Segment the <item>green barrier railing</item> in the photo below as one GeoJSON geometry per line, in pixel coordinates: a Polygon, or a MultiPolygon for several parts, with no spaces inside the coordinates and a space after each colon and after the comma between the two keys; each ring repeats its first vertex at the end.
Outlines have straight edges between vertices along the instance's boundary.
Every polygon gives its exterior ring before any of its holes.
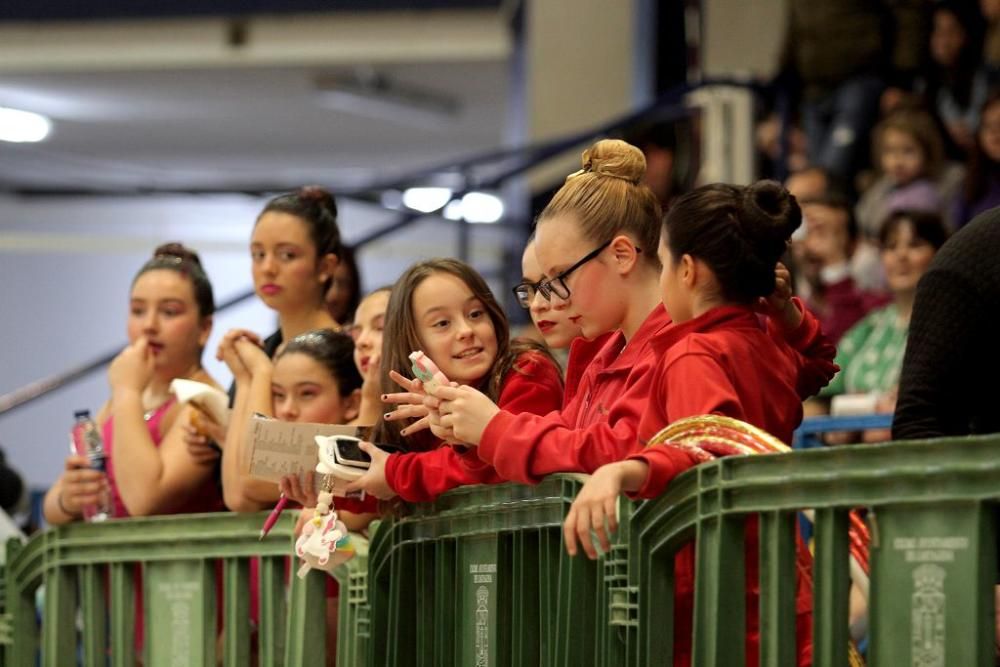
{"type": "Polygon", "coordinates": [[[0,635],[2,665],[13,667],[34,667],[40,651],[41,665],[135,665],[138,657],[149,667],[178,665],[212,667],[219,664],[243,667],[251,663],[250,560],[258,557],[259,617],[256,646],[260,666],[321,666],[325,664],[325,574],[313,572],[303,581],[290,574],[286,560],[292,552],[293,515],[283,516],[265,542],[257,541],[264,514],[204,514],[157,517],[62,526],[39,534],[24,545],[11,539],[3,572],[5,594],[0,635]],[[137,653],[136,585],[141,576],[144,647],[137,653]],[[42,623],[38,622],[36,592],[44,584],[42,623]],[[222,630],[217,627],[217,611],[221,604],[222,630]]]}
{"type": "MultiPolygon", "coordinates": [[[[509,485],[457,489],[432,504],[405,508],[375,527],[367,554],[360,539],[357,557],[334,572],[341,585],[337,656],[339,667],[370,665],[669,665],[673,642],[673,557],[685,544],[697,543],[692,665],[712,667],[744,664],[744,526],[749,517],[757,518],[760,548],[761,666],[795,665],[796,511],[815,509],[813,664],[819,667],[848,665],[848,510],[866,507],[871,531],[868,665],[993,665],[996,545],[992,504],[1000,495],[1000,437],[979,438],[842,447],[774,455],[732,457],[705,463],[677,478],[662,497],[636,505],[621,501],[621,530],[611,550],[596,562],[564,554],[561,521],[581,484],[575,476],[553,476],[536,487],[509,485]]],[[[324,665],[325,575],[286,583],[293,518],[283,518],[267,541],[257,542],[260,515],[194,515],[62,527],[8,547],[0,637],[2,665],[33,666],[40,648],[43,665],[75,665],[81,651],[84,665],[135,665],[135,565],[142,564],[145,616],[145,665],[176,665],[250,664],[249,557],[260,556],[259,665],[324,665]],[[223,630],[220,637],[215,623],[217,567],[222,573],[223,630]],[[44,622],[36,622],[36,590],[44,583],[44,622]]]]}
{"type": "Polygon", "coordinates": [[[636,506],[624,517],[617,544],[595,564],[582,557],[568,559],[561,543],[561,521],[580,484],[576,479],[555,476],[532,488],[513,485],[459,489],[426,506],[411,508],[373,533],[369,560],[369,599],[372,606],[368,665],[628,665],[669,664],[673,648],[673,567],[675,554],[688,543],[697,543],[692,665],[726,667],[745,664],[744,527],[750,517],[758,517],[760,553],[760,665],[779,667],[795,664],[796,512],[815,508],[813,665],[841,667],[849,663],[848,598],[850,589],[848,511],[865,506],[872,535],[868,665],[993,665],[993,596],[997,548],[991,502],[1000,497],[1000,437],[852,446],[783,454],[731,457],[705,463],[677,478],[662,497],[636,506]]]}

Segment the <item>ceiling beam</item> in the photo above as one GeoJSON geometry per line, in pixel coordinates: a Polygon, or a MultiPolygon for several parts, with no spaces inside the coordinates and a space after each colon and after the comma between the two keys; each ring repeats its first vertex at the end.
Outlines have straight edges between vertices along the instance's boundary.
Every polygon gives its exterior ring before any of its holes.
{"type": "Polygon", "coordinates": [[[504,12],[498,10],[452,10],[440,11],[359,13],[254,17],[235,19],[179,19],[77,23],[0,23],[0,73],[14,73],[300,66],[326,66],[391,63],[498,61],[508,58],[513,45],[504,12]]]}

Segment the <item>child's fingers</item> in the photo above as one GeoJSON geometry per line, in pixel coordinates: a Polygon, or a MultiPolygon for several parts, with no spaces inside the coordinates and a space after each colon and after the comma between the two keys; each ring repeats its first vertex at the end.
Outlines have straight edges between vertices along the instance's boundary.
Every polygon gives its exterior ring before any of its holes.
{"type": "Polygon", "coordinates": [[[590,513],[584,505],[577,514],[575,522],[575,530],[576,536],[584,551],[591,560],[596,559],[597,554],[591,540],[591,522],[590,513]]]}
{"type": "MultiPolygon", "coordinates": [[[[616,533],[618,529],[617,502],[617,496],[605,499],[604,504],[604,510],[607,521],[608,529],[611,533],[616,533]]],[[[610,550],[610,544],[608,548],[610,550]]]]}
{"type": "Polygon", "coordinates": [[[383,418],[387,421],[404,421],[408,419],[420,418],[426,416],[429,412],[427,408],[422,405],[403,405],[390,412],[386,413],[383,418]]]}
{"type": "Polygon", "coordinates": [[[442,400],[449,401],[453,401],[459,398],[462,394],[462,387],[440,386],[435,392],[435,397],[442,400]]]}
{"type": "MultiPolygon", "coordinates": [[[[597,537],[602,550],[606,553],[610,551],[610,542],[605,525],[605,519],[606,515],[603,507],[599,504],[594,503],[591,508],[591,521],[593,530],[597,537]]],[[[596,552],[592,554],[588,553],[593,559],[597,556],[596,552]]]]}
{"type": "Polygon", "coordinates": [[[567,552],[571,557],[577,554],[577,550],[576,530],[575,530],[577,514],[577,507],[575,502],[571,507],[564,521],[563,530],[564,541],[567,552]]]}
{"type": "Polygon", "coordinates": [[[431,424],[429,416],[425,416],[420,419],[401,431],[401,435],[407,436],[420,431],[430,428],[431,424]]]}
{"type": "Polygon", "coordinates": [[[383,394],[382,397],[383,402],[391,404],[402,405],[413,405],[422,404],[425,399],[425,395],[411,392],[400,392],[396,393],[383,394]]]}
{"type": "Polygon", "coordinates": [[[413,391],[414,389],[413,385],[414,381],[404,376],[395,370],[390,370],[389,375],[392,380],[408,391],[413,391]]]}

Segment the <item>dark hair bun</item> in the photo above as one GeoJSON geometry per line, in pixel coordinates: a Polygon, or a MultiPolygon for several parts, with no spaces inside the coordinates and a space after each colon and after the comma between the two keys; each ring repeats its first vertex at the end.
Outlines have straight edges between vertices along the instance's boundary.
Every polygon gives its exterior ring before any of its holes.
{"type": "Polygon", "coordinates": [[[296,193],[301,200],[326,210],[335,220],[338,212],[335,198],[332,193],[318,185],[302,186],[296,193]]]}
{"type": "Polygon", "coordinates": [[[184,263],[190,263],[196,266],[200,269],[203,269],[200,259],[197,253],[178,242],[170,242],[157,247],[153,254],[153,259],[177,259],[184,263]]]}
{"type": "Polygon", "coordinates": [[[772,257],[775,263],[784,253],[788,242],[793,232],[801,225],[802,217],[800,208],[794,196],[777,181],[763,180],[746,187],[743,194],[739,219],[741,227],[748,241],[769,263],[772,257]]]}

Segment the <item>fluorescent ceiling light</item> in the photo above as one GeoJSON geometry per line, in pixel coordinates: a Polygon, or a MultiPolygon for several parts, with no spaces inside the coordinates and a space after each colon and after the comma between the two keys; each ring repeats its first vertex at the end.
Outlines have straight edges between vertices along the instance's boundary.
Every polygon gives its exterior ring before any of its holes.
{"type": "Polygon", "coordinates": [[[476,191],[465,194],[460,200],[454,200],[448,203],[443,212],[443,217],[450,220],[464,220],[471,223],[481,224],[488,224],[497,222],[503,217],[504,207],[502,200],[494,195],[476,191]]]}
{"type": "Polygon", "coordinates": [[[442,214],[445,219],[456,221],[463,219],[462,208],[462,200],[456,199],[451,201],[446,205],[442,214]]]}
{"type": "Polygon", "coordinates": [[[0,107],[0,141],[20,143],[30,143],[42,141],[49,136],[52,128],[52,123],[47,117],[36,113],[3,107],[0,107]]]}
{"type": "Polygon", "coordinates": [[[431,213],[439,210],[447,204],[451,199],[452,193],[451,189],[442,187],[413,187],[404,191],[402,197],[402,203],[408,208],[425,213],[431,213]]]}

